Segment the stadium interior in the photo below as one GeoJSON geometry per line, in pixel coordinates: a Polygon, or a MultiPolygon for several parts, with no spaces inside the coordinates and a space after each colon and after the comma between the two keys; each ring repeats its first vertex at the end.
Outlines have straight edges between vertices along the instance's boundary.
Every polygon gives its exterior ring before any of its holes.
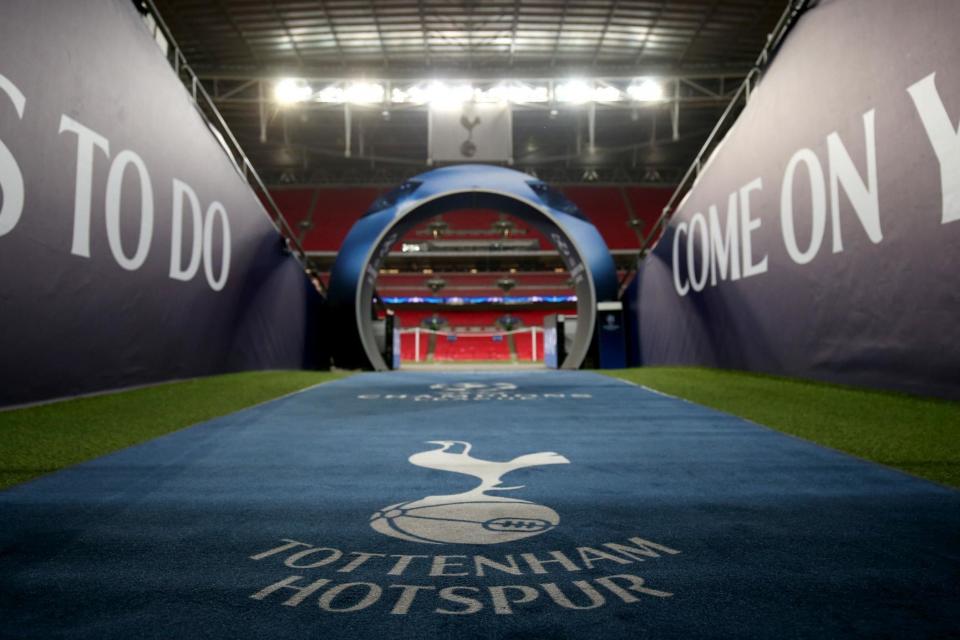
{"type": "MultiPolygon", "coordinates": [[[[178,46],[267,185],[278,210],[298,242],[321,290],[327,286],[334,259],[348,230],[378,197],[435,162],[429,157],[427,112],[432,105],[484,92],[510,103],[513,133],[507,164],[559,188],[600,231],[615,260],[622,289],[628,287],[641,254],[658,238],[658,221],[679,182],[756,63],[758,54],[784,14],[781,2],[611,4],[560,2],[535,3],[503,2],[477,6],[414,2],[340,2],[326,7],[274,0],[264,3],[157,2],[178,46]],[[642,47],[635,46],[636,34],[644,34],[642,47]]],[[[576,315],[570,279],[551,240],[503,211],[448,211],[406,234],[382,264],[377,285],[380,315],[393,310],[402,334],[403,361],[543,360],[542,337],[521,336],[525,345],[540,339],[542,348],[516,347],[504,329],[542,327],[546,314],[576,315]],[[413,329],[444,330],[434,340],[414,341],[413,329]]]]}
{"type": "Polygon", "coordinates": [[[522,640],[677,638],[960,638],[960,157],[959,0],[174,0],[3,0],[0,4],[0,639],[263,638],[522,640]]]}

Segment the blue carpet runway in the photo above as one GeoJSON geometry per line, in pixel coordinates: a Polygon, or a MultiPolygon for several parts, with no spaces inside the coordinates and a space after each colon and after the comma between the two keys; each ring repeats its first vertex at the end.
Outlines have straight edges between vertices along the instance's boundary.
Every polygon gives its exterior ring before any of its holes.
{"type": "Polygon", "coordinates": [[[937,638],[960,635],[960,493],[771,431],[743,420],[585,372],[396,373],[357,375],[181,431],[0,493],[0,638],[332,638],[357,639],[492,638],[937,638]]]}

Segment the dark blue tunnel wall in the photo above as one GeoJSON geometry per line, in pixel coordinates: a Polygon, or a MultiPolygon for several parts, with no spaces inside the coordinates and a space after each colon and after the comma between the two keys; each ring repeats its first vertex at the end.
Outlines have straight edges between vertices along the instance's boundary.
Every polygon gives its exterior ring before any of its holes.
{"type": "Polygon", "coordinates": [[[250,369],[309,367],[320,300],[293,257],[281,253],[281,239],[251,190],[237,172],[128,0],[88,2],[10,0],[4,3],[0,34],[0,406],[179,378],[250,369]]]}
{"type": "Polygon", "coordinates": [[[758,371],[960,399],[960,145],[960,49],[955,42],[960,6],[955,0],[926,0],[921,10],[910,10],[900,0],[823,0],[801,17],[736,123],[688,195],[655,251],[641,265],[638,290],[640,359],[644,365],[695,364],[758,371]]]}

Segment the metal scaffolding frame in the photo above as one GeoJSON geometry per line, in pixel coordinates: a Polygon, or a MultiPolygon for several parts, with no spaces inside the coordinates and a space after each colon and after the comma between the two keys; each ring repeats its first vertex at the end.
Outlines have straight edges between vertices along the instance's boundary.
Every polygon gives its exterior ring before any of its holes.
{"type": "Polygon", "coordinates": [[[679,208],[680,203],[692,188],[704,167],[708,165],[711,156],[721,144],[725,134],[729,131],[742,109],[749,101],[751,93],[762,77],[763,73],[798,18],[809,5],[811,0],[790,0],[751,69],[735,92],[720,117],[707,136],[705,141],[674,190],[669,200],[642,243],[632,270],[625,274],[621,282],[621,296],[635,275],[641,260],[654,249],[662,236],[662,231],[679,208]]]}
{"type": "MultiPolygon", "coordinates": [[[[531,171],[561,174],[563,181],[572,181],[570,164],[580,169],[580,181],[643,182],[671,184],[679,178],[676,160],[651,166],[638,155],[644,150],[699,140],[710,128],[701,114],[681,127],[681,113],[710,111],[728,103],[735,88],[741,84],[746,73],[708,72],[658,77],[666,95],[660,100],[646,102],[629,99],[569,104],[552,99],[542,102],[519,102],[510,104],[514,113],[527,113],[527,119],[516,126],[514,165],[531,171]],[[559,135],[570,135],[570,148],[538,153],[525,152],[522,141],[540,133],[562,111],[585,122],[559,135]],[[625,124],[631,128],[642,127],[648,132],[631,140],[619,133],[625,124]],[[617,129],[605,144],[598,142],[598,126],[617,129]],[[603,159],[617,153],[620,163],[603,159]]],[[[202,74],[201,81],[217,105],[247,123],[252,112],[257,120],[241,130],[256,129],[256,140],[251,134],[246,142],[260,150],[296,151],[301,159],[314,158],[368,161],[371,172],[379,164],[395,165],[387,174],[403,178],[411,174],[397,167],[428,167],[426,104],[397,103],[388,99],[392,88],[421,85],[424,79],[401,77],[364,79],[368,83],[381,83],[385,99],[376,103],[357,104],[311,100],[283,107],[272,96],[277,79],[263,76],[245,77],[234,74],[202,74]],[[329,124],[343,123],[329,135],[313,137],[320,140],[337,136],[339,147],[313,142],[296,142],[305,136],[289,136],[288,120],[308,116],[325,118],[329,124]],[[373,119],[378,139],[401,136],[411,148],[409,152],[379,153],[368,143],[366,123],[373,119]],[[404,120],[391,119],[403,114],[404,120]]],[[[332,90],[342,92],[354,81],[348,77],[300,78],[315,87],[318,94],[332,90]]],[[[288,182],[352,182],[341,173],[325,177],[308,173],[292,178],[293,169],[273,181],[288,182]]],[[[451,84],[467,83],[479,90],[488,90],[504,80],[485,77],[460,77],[446,80],[451,84]]],[[[636,80],[630,76],[607,76],[589,79],[601,87],[614,87],[621,91],[636,80]]],[[[564,78],[512,78],[505,82],[516,84],[535,83],[549,88],[549,96],[564,78]]],[[[377,181],[376,176],[359,182],[377,181]]]]}
{"type": "Polygon", "coordinates": [[[467,80],[479,84],[509,79],[556,82],[575,77],[620,84],[638,76],[665,79],[669,99],[656,107],[623,103],[560,109],[559,117],[543,105],[516,105],[514,166],[537,172],[582,176],[582,181],[676,183],[678,168],[687,166],[736,86],[742,82],[787,0],[590,0],[486,0],[482,3],[452,3],[447,0],[418,0],[310,2],[299,0],[154,0],[166,17],[193,68],[268,183],[363,183],[401,179],[426,164],[426,119],[423,107],[389,104],[372,107],[315,104],[279,111],[272,103],[272,83],[283,76],[336,85],[360,78],[394,85],[428,79],[467,80]],[[345,135],[349,111],[350,136],[345,135]]]}
{"type": "Polygon", "coordinates": [[[245,181],[264,204],[267,215],[290,251],[300,263],[305,272],[312,272],[311,260],[300,243],[295,232],[290,226],[252,163],[218,109],[214,100],[189,64],[166,23],[152,0],[143,0],[152,18],[155,39],[159,33],[163,37],[157,41],[165,43],[161,46],[178,77],[184,84],[212,132],[214,133],[231,162],[245,181]]]}

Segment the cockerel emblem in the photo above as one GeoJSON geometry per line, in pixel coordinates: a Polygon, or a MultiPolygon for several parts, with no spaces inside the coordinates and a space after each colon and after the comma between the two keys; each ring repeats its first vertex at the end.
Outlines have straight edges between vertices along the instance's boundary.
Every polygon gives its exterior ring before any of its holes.
{"type": "Polygon", "coordinates": [[[380,533],[405,540],[426,543],[493,544],[521,539],[546,532],[559,524],[559,515],[551,508],[528,501],[496,494],[520,490],[523,486],[503,486],[501,479],[510,472],[525,468],[569,463],[568,459],[554,451],[525,454],[504,462],[479,459],[471,455],[472,444],[461,441],[429,441],[439,447],[409,456],[409,462],[420,467],[472,476],[480,483],[471,490],[457,494],[427,496],[418,500],[394,504],[375,513],[371,518],[371,527],[380,533]]]}
{"type": "Polygon", "coordinates": [[[462,113],[460,120],[461,126],[466,130],[468,135],[467,139],[463,141],[460,147],[460,152],[462,156],[470,158],[476,155],[477,149],[476,143],[473,140],[473,131],[481,122],[480,116],[469,117],[467,113],[462,113]]]}

